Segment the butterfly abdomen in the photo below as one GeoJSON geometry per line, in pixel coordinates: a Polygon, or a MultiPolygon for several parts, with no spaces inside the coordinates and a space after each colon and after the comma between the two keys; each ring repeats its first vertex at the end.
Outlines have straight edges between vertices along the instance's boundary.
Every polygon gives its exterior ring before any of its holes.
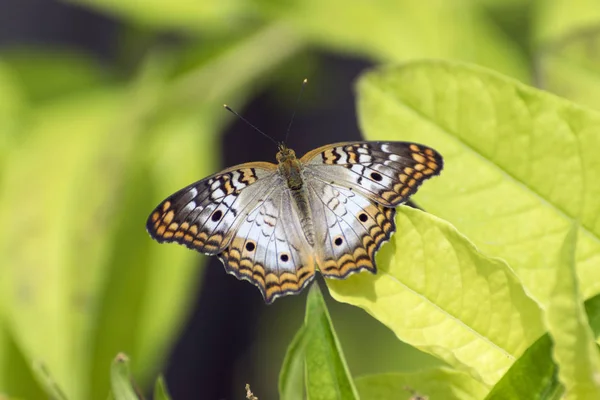
{"type": "Polygon", "coordinates": [[[308,192],[305,185],[304,185],[297,189],[290,189],[291,195],[298,212],[301,227],[304,235],[308,243],[313,247],[315,243],[315,234],[313,218],[308,196],[308,192]]]}

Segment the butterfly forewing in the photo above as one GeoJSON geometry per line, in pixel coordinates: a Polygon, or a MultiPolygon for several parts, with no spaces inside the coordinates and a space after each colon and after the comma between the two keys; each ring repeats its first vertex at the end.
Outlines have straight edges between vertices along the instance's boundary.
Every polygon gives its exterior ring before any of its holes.
{"type": "Polygon", "coordinates": [[[152,212],[147,222],[147,230],[154,239],[160,242],[176,242],[209,255],[217,254],[224,250],[233,236],[238,226],[244,219],[260,202],[262,197],[280,177],[276,174],[276,165],[268,163],[249,163],[234,167],[190,185],[167,198],[152,212]]]}
{"type": "Polygon", "coordinates": [[[347,187],[362,193],[369,198],[385,206],[394,207],[406,201],[411,195],[415,193],[422,182],[440,173],[443,167],[443,160],[440,154],[426,146],[408,142],[347,142],[324,146],[308,153],[300,160],[307,165],[308,173],[316,179],[329,183],[347,187]]]}

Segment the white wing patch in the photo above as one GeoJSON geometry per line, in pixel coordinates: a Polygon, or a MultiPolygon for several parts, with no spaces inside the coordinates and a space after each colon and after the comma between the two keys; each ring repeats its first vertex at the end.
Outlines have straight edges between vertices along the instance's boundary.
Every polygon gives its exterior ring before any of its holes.
{"type": "Polygon", "coordinates": [[[277,297],[301,291],[314,278],[315,266],[311,248],[303,234],[299,222],[298,216],[292,206],[290,194],[286,187],[278,187],[275,194],[263,201],[251,212],[247,216],[240,226],[228,249],[219,255],[225,265],[226,270],[240,279],[248,280],[259,288],[267,303],[274,301],[277,297]]]}

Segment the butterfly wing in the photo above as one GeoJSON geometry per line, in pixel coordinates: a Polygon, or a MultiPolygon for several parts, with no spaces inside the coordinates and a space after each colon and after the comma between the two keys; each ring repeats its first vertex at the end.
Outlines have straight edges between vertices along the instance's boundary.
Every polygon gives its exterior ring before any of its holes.
{"type": "Polygon", "coordinates": [[[365,269],[376,273],[375,254],[379,248],[395,231],[395,207],[404,202],[416,191],[423,181],[440,173],[443,167],[443,160],[440,154],[428,147],[418,144],[406,142],[347,142],[324,146],[307,153],[301,160],[305,166],[305,174],[310,193],[311,208],[314,215],[317,240],[317,262],[324,276],[332,278],[344,278],[350,274],[365,269]]]}
{"type": "Polygon", "coordinates": [[[443,167],[443,160],[440,154],[432,148],[419,144],[407,142],[346,142],[328,145],[316,149],[304,155],[301,160],[306,166],[308,176],[321,181],[354,189],[373,201],[388,207],[394,207],[404,202],[417,191],[422,182],[440,173],[443,167]]]}
{"type": "Polygon", "coordinates": [[[251,211],[274,190],[275,184],[280,178],[274,163],[257,162],[238,165],[192,184],[165,199],[150,215],[147,222],[147,230],[152,237],[159,242],[176,242],[209,255],[214,255],[223,251],[231,240],[237,228],[251,211]]]}
{"type": "Polygon", "coordinates": [[[314,278],[315,266],[313,251],[302,232],[298,216],[292,204],[291,194],[284,184],[278,186],[274,192],[245,217],[228,248],[219,255],[227,271],[240,279],[246,280],[258,287],[267,303],[271,303],[277,298],[284,295],[298,293],[314,278]]]}
{"type": "Polygon", "coordinates": [[[365,269],[375,273],[376,269],[374,258],[377,251],[382,244],[388,240],[395,231],[395,223],[394,219],[396,211],[394,207],[386,207],[353,190],[335,186],[319,180],[309,180],[309,197],[315,222],[317,262],[321,272],[325,277],[342,279],[353,273],[365,269]]]}

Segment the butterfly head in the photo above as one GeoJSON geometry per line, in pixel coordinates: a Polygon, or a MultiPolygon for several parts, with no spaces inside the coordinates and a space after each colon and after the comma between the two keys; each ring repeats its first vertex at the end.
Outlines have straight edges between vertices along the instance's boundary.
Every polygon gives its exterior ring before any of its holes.
{"type": "Polygon", "coordinates": [[[295,151],[287,147],[284,143],[280,143],[278,146],[278,152],[276,156],[277,161],[281,164],[282,163],[288,162],[296,159],[295,151]]]}

